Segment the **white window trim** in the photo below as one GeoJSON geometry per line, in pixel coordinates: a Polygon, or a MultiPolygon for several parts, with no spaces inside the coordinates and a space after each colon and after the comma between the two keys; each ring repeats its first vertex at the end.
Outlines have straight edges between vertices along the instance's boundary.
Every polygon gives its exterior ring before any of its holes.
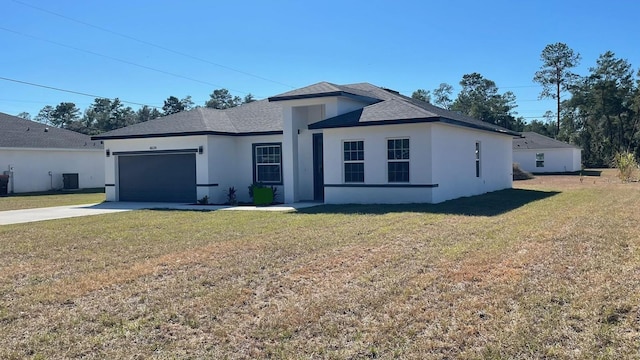
{"type": "Polygon", "coordinates": [[[387,182],[392,184],[401,183],[410,183],[411,177],[411,141],[410,137],[392,137],[385,139],[386,150],[387,166],[386,168],[387,182]],[[409,159],[388,159],[388,154],[389,148],[388,144],[389,140],[409,140],[409,149],[408,147],[409,155],[409,159]],[[396,163],[402,162],[406,162],[408,165],[409,177],[408,181],[389,181],[388,164],[393,162],[396,163]]]}
{"type": "Polygon", "coordinates": [[[363,163],[363,172],[364,170],[365,157],[364,154],[364,139],[355,139],[353,140],[343,140],[341,146],[342,167],[342,175],[343,183],[350,184],[355,183],[357,184],[364,183],[364,172],[363,175],[363,181],[346,181],[345,164],[350,164],[363,163]],[[345,143],[351,143],[354,142],[363,142],[363,160],[344,160],[344,151],[345,151],[344,147],[345,143]]]}
{"type": "Polygon", "coordinates": [[[281,143],[259,143],[253,145],[254,157],[254,172],[255,182],[267,184],[283,184],[282,177],[282,147],[281,143]],[[258,163],[258,148],[268,148],[270,147],[278,147],[280,150],[279,162],[275,163],[258,163]],[[279,174],[280,179],[277,181],[265,181],[258,178],[259,174],[259,170],[258,170],[260,166],[271,166],[274,165],[278,165],[280,169],[279,174]]]}

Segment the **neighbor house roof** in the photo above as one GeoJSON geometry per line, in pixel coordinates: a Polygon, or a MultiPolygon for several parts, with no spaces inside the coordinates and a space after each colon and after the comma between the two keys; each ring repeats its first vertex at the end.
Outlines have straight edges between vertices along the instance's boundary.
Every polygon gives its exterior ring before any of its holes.
{"type": "Polygon", "coordinates": [[[523,132],[521,138],[514,138],[513,143],[513,150],[519,150],[534,149],[538,150],[543,149],[551,149],[568,148],[581,149],[577,146],[560,141],[551,138],[534,132],[523,132]]]}
{"type": "Polygon", "coordinates": [[[229,109],[220,110],[208,108],[198,108],[188,111],[184,111],[145,122],[136,124],[94,136],[93,139],[116,139],[154,137],[219,134],[228,135],[249,135],[282,133],[283,128],[282,121],[282,109],[280,105],[270,103],[266,100],[260,100],[229,109]]]}
{"type": "Polygon", "coordinates": [[[94,136],[94,140],[158,137],[219,134],[237,136],[244,135],[281,134],[283,130],[283,117],[281,101],[339,96],[353,99],[363,102],[364,108],[312,124],[308,128],[315,129],[424,122],[443,122],[472,128],[518,136],[519,134],[498,126],[484,122],[402,95],[397,92],[367,83],[343,85],[321,82],[262,100],[223,110],[199,108],[166,116],[94,136]]]}
{"type": "Polygon", "coordinates": [[[51,126],[3,113],[0,113],[0,148],[32,148],[55,149],[103,149],[103,144],[99,141],[93,141],[89,136],[72,131],[51,126]]]}

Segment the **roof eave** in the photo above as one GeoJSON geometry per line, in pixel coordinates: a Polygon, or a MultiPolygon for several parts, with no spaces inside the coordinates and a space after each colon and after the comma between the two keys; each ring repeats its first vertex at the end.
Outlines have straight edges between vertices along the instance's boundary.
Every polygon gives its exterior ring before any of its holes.
{"type": "Polygon", "coordinates": [[[405,124],[422,123],[435,122],[440,120],[437,118],[410,118],[408,119],[395,119],[381,120],[361,122],[356,123],[340,124],[331,124],[331,123],[324,125],[320,122],[308,125],[308,129],[312,130],[321,129],[339,128],[356,127],[367,126],[390,125],[405,124]]]}
{"type": "Polygon", "coordinates": [[[362,100],[373,103],[381,101],[380,99],[351,93],[343,91],[335,91],[331,92],[309,94],[295,95],[283,96],[279,96],[269,97],[267,101],[271,102],[308,99],[330,97],[346,97],[351,98],[357,100],[362,100]]]}
{"type": "Polygon", "coordinates": [[[280,130],[275,130],[273,131],[242,132],[230,132],[208,131],[187,132],[171,133],[147,134],[116,135],[110,136],[92,136],[91,140],[110,140],[133,139],[154,138],[177,137],[191,136],[208,135],[235,136],[250,136],[273,135],[280,135],[284,132],[280,130]]]}
{"type": "Polygon", "coordinates": [[[324,125],[320,122],[308,125],[308,129],[313,130],[319,129],[340,128],[354,127],[367,126],[386,125],[403,124],[424,123],[442,122],[447,124],[465,127],[480,130],[493,132],[510,136],[520,137],[519,133],[505,129],[499,129],[488,126],[481,126],[457,120],[441,117],[427,117],[425,118],[395,119],[393,119],[343,124],[330,124],[324,125]]]}

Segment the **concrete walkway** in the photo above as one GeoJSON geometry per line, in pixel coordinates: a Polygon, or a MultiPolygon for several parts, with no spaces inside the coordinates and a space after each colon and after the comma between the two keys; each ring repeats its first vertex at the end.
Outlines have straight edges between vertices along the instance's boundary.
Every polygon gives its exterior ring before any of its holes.
{"type": "Polygon", "coordinates": [[[302,203],[275,205],[265,207],[247,206],[234,206],[197,205],[174,203],[149,203],[127,202],[102,202],[104,203],[63,206],[42,208],[0,211],[0,225],[4,225],[24,223],[48,220],[105,214],[112,213],[145,209],[156,209],[210,211],[293,211],[298,209],[321,205],[321,203],[302,203]]]}

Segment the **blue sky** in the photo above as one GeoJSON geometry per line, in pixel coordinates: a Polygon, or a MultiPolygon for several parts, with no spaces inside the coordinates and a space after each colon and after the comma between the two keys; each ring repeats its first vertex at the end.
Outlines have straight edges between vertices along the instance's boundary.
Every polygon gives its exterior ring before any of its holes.
{"type": "MultiPolygon", "coordinates": [[[[640,33],[637,29],[640,2],[612,0],[606,1],[401,1],[333,1],[160,1],[2,0],[0,19],[0,77],[159,107],[168,96],[191,96],[196,104],[203,105],[215,88],[227,88],[235,95],[253,94],[259,99],[322,81],[343,84],[365,82],[397,90],[408,95],[418,88],[433,89],[443,82],[453,85],[456,95],[463,74],[477,72],[496,82],[501,92],[512,91],[516,94],[519,115],[529,120],[542,117],[545,111],[554,109],[554,101],[537,99],[541,88],[531,80],[541,64],[539,54],[548,43],[564,42],[583,56],[577,73],[586,74],[599,55],[608,50],[629,61],[637,71],[640,66],[640,33]]],[[[27,111],[33,116],[44,106],[71,100],[84,110],[94,98],[22,84],[0,79],[0,112],[12,114],[27,111]]]]}

